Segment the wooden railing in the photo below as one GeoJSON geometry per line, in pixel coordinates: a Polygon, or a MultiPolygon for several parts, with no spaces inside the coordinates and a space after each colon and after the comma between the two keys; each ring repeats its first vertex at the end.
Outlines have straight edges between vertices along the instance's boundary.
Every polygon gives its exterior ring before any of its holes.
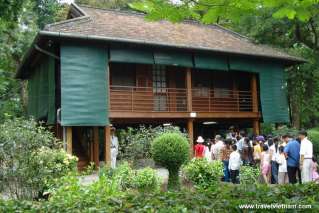
{"type": "MultiPolygon", "coordinates": [[[[113,111],[138,112],[188,112],[187,105],[187,89],[173,88],[155,88],[149,87],[113,86],[110,86],[110,110],[113,111]]],[[[252,95],[251,91],[244,91],[202,88],[200,89],[192,89],[192,111],[199,112],[251,112],[253,108],[252,105],[252,95]]]]}

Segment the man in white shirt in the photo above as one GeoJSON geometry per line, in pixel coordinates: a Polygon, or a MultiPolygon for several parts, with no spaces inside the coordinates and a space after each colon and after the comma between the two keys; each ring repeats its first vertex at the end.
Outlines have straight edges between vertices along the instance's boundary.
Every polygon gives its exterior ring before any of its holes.
{"type": "Polygon", "coordinates": [[[313,148],[313,144],[308,140],[306,131],[300,131],[299,134],[299,138],[301,142],[300,149],[300,166],[302,183],[306,183],[312,181],[312,166],[313,148]]]}
{"type": "Polygon", "coordinates": [[[237,146],[235,144],[231,146],[233,151],[230,155],[229,163],[229,167],[231,180],[233,184],[239,184],[239,171],[240,167],[242,164],[240,153],[237,151],[237,146]]]}
{"type": "Polygon", "coordinates": [[[213,160],[220,160],[220,155],[221,151],[224,146],[224,144],[222,140],[222,137],[220,135],[216,135],[215,138],[215,142],[214,149],[211,151],[215,152],[213,154],[215,159],[213,160]]]}
{"type": "Polygon", "coordinates": [[[237,150],[240,152],[238,153],[242,153],[243,148],[246,135],[246,132],[243,130],[241,130],[239,134],[240,138],[237,142],[236,144],[237,148],[237,150]]]}
{"type": "Polygon", "coordinates": [[[115,130],[116,130],[113,126],[111,129],[111,168],[116,168],[116,161],[118,153],[119,145],[117,136],[115,134],[115,130]]]}

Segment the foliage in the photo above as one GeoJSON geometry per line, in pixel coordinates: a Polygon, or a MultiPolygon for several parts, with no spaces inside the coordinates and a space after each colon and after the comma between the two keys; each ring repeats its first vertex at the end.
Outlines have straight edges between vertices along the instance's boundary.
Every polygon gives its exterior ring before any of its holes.
{"type": "Polygon", "coordinates": [[[37,197],[40,192],[40,196],[50,185],[54,184],[54,180],[66,174],[74,169],[76,164],[76,158],[68,155],[63,150],[59,149],[60,145],[50,132],[40,125],[39,127],[36,122],[32,120],[15,119],[13,120],[8,120],[3,124],[0,125],[0,185],[5,185],[6,192],[12,197],[28,199],[37,197]]]}
{"type": "Polygon", "coordinates": [[[314,157],[315,155],[318,161],[319,155],[319,128],[314,128],[309,130],[308,131],[308,135],[310,136],[308,136],[311,141],[313,143],[313,147],[314,157]]]}
{"type": "MultiPolygon", "coordinates": [[[[117,133],[119,140],[119,159],[122,159],[132,161],[135,166],[138,160],[143,159],[151,158],[151,153],[150,149],[151,147],[151,143],[155,138],[164,133],[168,132],[172,132],[181,133],[178,127],[170,126],[166,127],[160,126],[155,127],[149,126],[150,127],[143,126],[139,126],[141,127],[135,128],[128,127],[127,129],[121,129],[117,131],[117,133]]],[[[185,135],[187,134],[182,134],[185,135]]]]}
{"type": "Polygon", "coordinates": [[[133,179],[133,184],[134,188],[135,188],[141,192],[145,192],[156,191],[159,189],[159,181],[157,176],[156,171],[150,168],[143,168],[145,169],[137,170],[135,177],[133,179]]]}
{"type": "Polygon", "coordinates": [[[155,138],[152,144],[151,149],[152,156],[155,162],[167,168],[169,172],[168,188],[172,188],[179,187],[179,178],[178,173],[180,168],[182,164],[188,161],[189,157],[189,143],[186,137],[181,134],[177,133],[165,133],[155,138]]]}
{"type": "Polygon", "coordinates": [[[261,173],[259,168],[257,166],[257,168],[250,166],[241,166],[240,171],[239,177],[241,185],[242,184],[250,185],[253,184],[258,184],[259,178],[261,173]]]}
{"type": "MultiPolygon", "coordinates": [[[[117,191],[110,191],[112,187],[108,178],[92,186],[80,187],[74,178],[72,181],[65,180],[65,185],[46,202],[15,201],[15,200],[6,201],[0,200],[0,212],[61,212],[61,210],[69,212],[77,212],[80,210],[85,210],[89,212],[242,212],[243,205],[252,204],[271,204],[302,205],[310,205],[312,209],[305,209],[305,212],[319,212],[319,207],[318,203],[319,197],[319,184],[312,183],[295,186],[291,184],[283,185],[276,187],[265,185],[241,185],[225,184],[212,187],[208,189],[188,190],[162,192],[138,193],[134,191],[121,192],[117,191]],[[102,188],[97,190],[98,186],[102,188]]],[[[271,209],[275,212],[283,212],[288,211],[284,209],[271,209]]],[[[251,209],[252,213],[260,210],[251,209]]]]}
{"type": "Polygon", "coordinates": [[[119,190],[123,191],[133,189],[135,189],[141,192],[145,192],[156,191],[159,189],[160,183],[158,178],[157,177],[156,171],[150,168],[146,168],[139,170],[133,170],[127,162],[124,162],[117,167],[118,168],[112,169],[108,167],[101,167],[99,177],[103,177],[116,180],[117,184],[119,190]]]}
{"type": "Polygon", "coordinates": [[[182,169],[184,174],[188,180],[192,182],[195,186],[203,188],[207,188],[220,182],[220,180],[223,175],[223,162],[219,161],[208,162],[207,159],[196,159],[196,158],[191,160],[188,164],[184,165],[182,169]]]}

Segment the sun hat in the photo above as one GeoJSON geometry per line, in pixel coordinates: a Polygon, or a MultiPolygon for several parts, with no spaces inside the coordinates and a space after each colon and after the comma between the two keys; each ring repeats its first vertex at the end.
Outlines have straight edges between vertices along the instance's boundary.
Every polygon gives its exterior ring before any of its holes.
{"type": "Polygon", "coordinates": [[[264,136],[260,135],[256,137],[257,142],[258,141],[260,141],[264,142],[265,140],[264,136]]]}
{"type": "Polygon", "coordinates": [[[197,141],[195,142],[199,143],[203,143],[204,141],[203,137],[202,136],[198,136],[197,141]]]}

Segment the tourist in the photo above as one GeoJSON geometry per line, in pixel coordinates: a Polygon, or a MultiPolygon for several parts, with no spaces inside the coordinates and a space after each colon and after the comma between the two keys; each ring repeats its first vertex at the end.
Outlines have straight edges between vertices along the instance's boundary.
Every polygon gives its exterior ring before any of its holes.
{"type": "Polygon", "coordinates": [[[267,184],[269,183],[269,176],[271,168],[270,161],[270,155],[268,145],[264,144],[263,146],[263,150],[261,154],[261,169],[264,182],[267,184]]]}
{"type": "Polygon", "coordinates": [[[265,141],[263,136],[257,136],[254,142],[254,149],[253,151],[254,161],[256,165],[260,165],[261,155],[262,150],[261,146],[261,142],[262,143],[265,141]]]}
{"type": "Polygon", "coordinates": [[[269,139],[268,142],[269,150],[271,157],[271,183],[273,184],[277,184],[278,182],[278,167],[279,169],[278,160],[279,156],[278,143],[278,138],[273,138],[275,139],[269,139]]]}
{"type": "Polygon", "coordinates": [[[319,182],[318,166],[317,162],[314,156],[312,159],[312,180],[316,182],[319,182]]]}
{"type": "Polygon", "coordinates": [[[229,168],[231,180],[233,184],[239,184],[239,170],[242,163],[239,151],[238,152],[237,147],[234,143],[234,145],[232,145],[232,150],[233,150],[231,154],[230,153],[229,164],[229,168]]]}
{"type": "Polygon", "coordinates": [[[289,183],[294,184],[297,182],[297,178],[296,177],[299,167],[300,147],[300,143],[296,140],[292,139],[291,136],[287,135],[285,135],[284,134],[283,139],[287,144],[284,149],[284,152],[286,156],[287,160],[287,169],[289,181],[289,183]]]}
{"type": "Polygon", "coordinates": [[[284,147],[282,146],[279,147],[279,152],[280,154],[278,160],[279,167],[278,170],[278,184],[284,184],[288,183],[288,177],[287,168],[287,164],[286,157],[284,153],[284,147]]]}
{"type": "Polygon", "coordinates": [[[301,142],[300,149],[300,166],[302,183],[306,183],[312,181],[312,164],[313,150],[313,146],[312,142],[308,140],[306,131],[300,131],[299,134],[299,138],[301,142]]]}
{"type": "Polygon", "coordinates": [[[237,149],[240,154],[242,154],[243,144],[244,146],[244,141],[246,136],[246,132],[242,130],[241,130],[239,134],[239,136],[237,140],[236,147],[237,145],[237,149]]]}
{"type": "Polygon", "coordinates": [[[224,146],[224,142],[222,141],[222,137],[220,135],[216,135],[215,138],[215,145],[213,150],[212,150],[214,158],[212,159],[215,160],[220,160],[220,155],[221,151],[224,146]]]}
{"type": "Polygon", "coordinates": [[[206,145],[205,143],[206,148],[205,149],[205,159],[209,160],[207,161],[210,162],[212,161],[210,148],[210,144],[209,140],[210,142],[210,138],[207,143],[206,145]]]}
{"type": "Polygon", "coordinates": [[[230,126],[229,129],[229,131],[226,136],[226,139],[230,139],[229,138],[233,140],[237,138],[236,137],[237,134],[234,126],[230,126]]]}
{"type": "Polygon", "coordinates": [[[115,134],[116,129],[117,128],[113,127],[111,129],[111,168],[116,168],[116,162],[119,149],[119,144],[117,136],[115,134]]]}
{"type": "Polygon", "coordinates": [[[230,182],[230,176],[229,165],[229,161],[230,155],[232,151],[231,145],[232,143],[232,139],[229,138],[224,141],[224,147],[222,148],[220,156],[224,166],[224,181],[226,182],[230,182]]]}
{"type": "Polygon", "coordinates": [[[205,152],[207,148],[203,143],[204,143],[204,140],[202,136],[198,136],[198,137],[196,141],[197,143],[194,147],[195,154],[195,158],[204,158],[205,154],[205,152]]]}
{"type": "Polygon", "coordinates": [[[252,158],[253,152],[251,147],[249,138],[244,138],[244,142],[242,152],[242,156],[243,164],[246,165],[250,165],[252,162],[252,158]]]}

